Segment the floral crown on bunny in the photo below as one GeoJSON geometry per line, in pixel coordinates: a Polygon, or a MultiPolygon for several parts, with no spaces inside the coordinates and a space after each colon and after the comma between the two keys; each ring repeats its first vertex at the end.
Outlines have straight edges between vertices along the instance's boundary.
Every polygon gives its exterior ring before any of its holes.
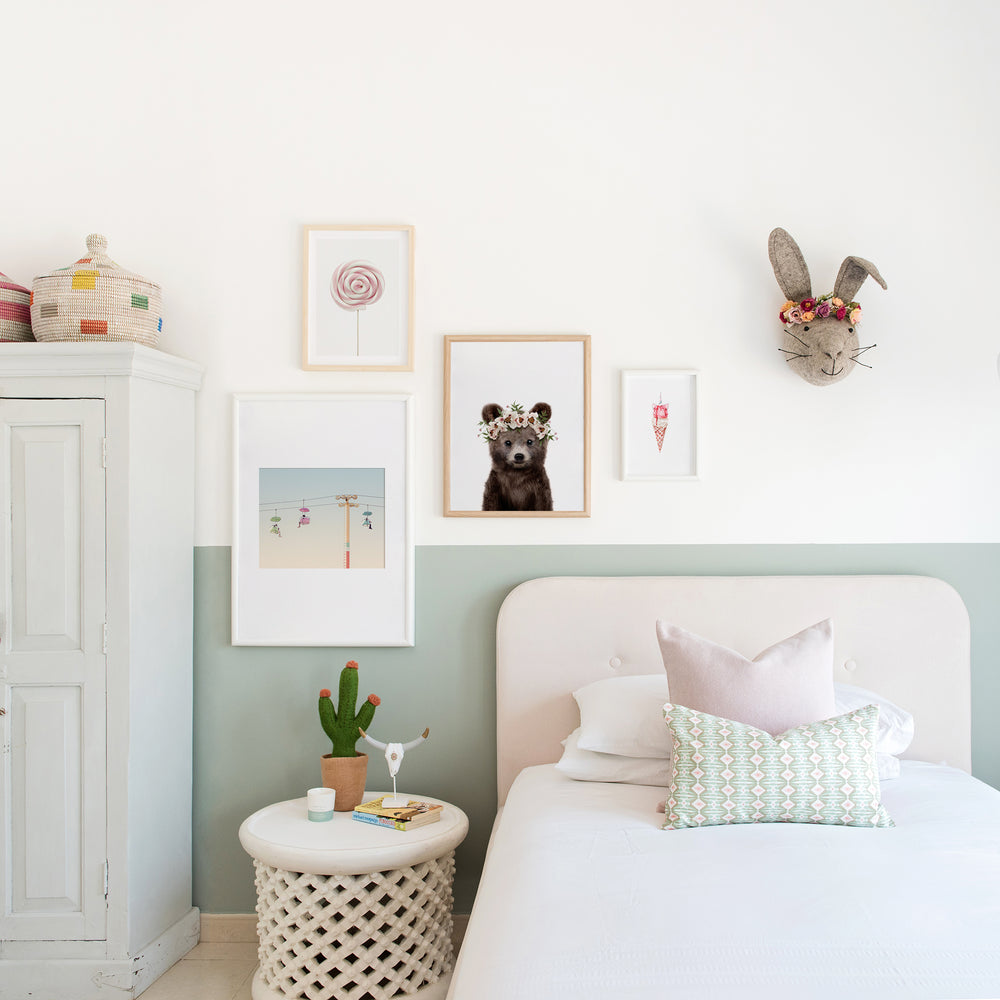
{"type": "Polygon", "coordinates": [[[831,292],[817,298],[807,298],[798,302],[787,300],[779,312],[779,320],[786,325],[811,322],[815,319],[833,318],[842,321],[846,319],[852,326],[861,323],[862,313],[859,303],[855,301],[845,302],[831,292]]]}
{"type": "Polygon", "coordinates": [[[482,420],[478,423],[480,428],[478,436],[487,441],[496,440],[501,433],[509,430],[530,429],[539,441],[554,440],[558,437],[547,422],[535,411],[526,413],[523,406],[515,401],[507,408],[503,408],[501,414],[489,421],[482,420]]]}

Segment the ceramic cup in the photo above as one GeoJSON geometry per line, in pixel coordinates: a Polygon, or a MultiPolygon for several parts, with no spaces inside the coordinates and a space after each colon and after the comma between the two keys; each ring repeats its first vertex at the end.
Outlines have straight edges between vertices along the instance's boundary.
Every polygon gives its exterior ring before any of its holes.
{"type": "Polygon", "coordinates": [[[329,788],[318,787],[307,790],[307,816],[310,821],[321,822],[332,820],[335,810],[336,790],[329,788]]]}

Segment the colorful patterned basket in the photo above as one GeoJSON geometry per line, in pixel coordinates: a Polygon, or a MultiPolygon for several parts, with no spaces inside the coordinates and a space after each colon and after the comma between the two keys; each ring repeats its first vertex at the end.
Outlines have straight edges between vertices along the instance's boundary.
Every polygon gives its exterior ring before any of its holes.
{"type": "Polygon", "coordinates": [[[103,235],[91,234],[86,239],[88,254],[72,265],[35,278],[32,284],[31,301],[31,327],[37,341],[135,341],[151,347],[156,346],[162,327],[162,294],[160,286],[119,266],[107,256],[107,241],[103,235]]]}
{"type": "Polygon", "coordinates": [[[34,340],[30,318],[30,293],[28,289],[15,283],[7,276],[0,271],[0,342],[21,342],[34,340]]]}

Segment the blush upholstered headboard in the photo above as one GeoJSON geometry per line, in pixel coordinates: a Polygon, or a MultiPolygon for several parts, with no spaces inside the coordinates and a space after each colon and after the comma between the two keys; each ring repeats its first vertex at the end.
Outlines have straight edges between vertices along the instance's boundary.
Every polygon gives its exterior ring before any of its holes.
{"type": "Polygon", "coordinates": [[[948,584],[936,579],[913,576],[808,576],[800,577],[557,577],[532,580],[517,586],[502,603],[497,625],[498,800],[502,805],[513,778],[526,766],[559,760],[562,741],[580,722],[572,691],[589,682],[614,675],[660,673],[664,670],[655,633],[655,621],[660,617],[752,658],[769,646],[824,618],[833,619],[835,639],[834,679],[874,690],[910,711],[915,717],[915,738],[906,756],[971,770],[969,619],[961,598],[948,584]]]}

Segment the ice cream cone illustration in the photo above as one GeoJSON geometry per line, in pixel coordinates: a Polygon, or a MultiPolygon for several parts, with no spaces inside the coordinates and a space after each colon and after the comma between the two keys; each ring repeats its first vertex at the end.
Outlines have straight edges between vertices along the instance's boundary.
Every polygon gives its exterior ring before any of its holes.
{"type": "Polygon", "coordinates": [[[660,403],[652,405],[653,413],[652,424],[658,448],[658,451],[662,451],[664,435],[668,425],[668,404],[662,403],[662,394],[660,394],[660,403]]]}

